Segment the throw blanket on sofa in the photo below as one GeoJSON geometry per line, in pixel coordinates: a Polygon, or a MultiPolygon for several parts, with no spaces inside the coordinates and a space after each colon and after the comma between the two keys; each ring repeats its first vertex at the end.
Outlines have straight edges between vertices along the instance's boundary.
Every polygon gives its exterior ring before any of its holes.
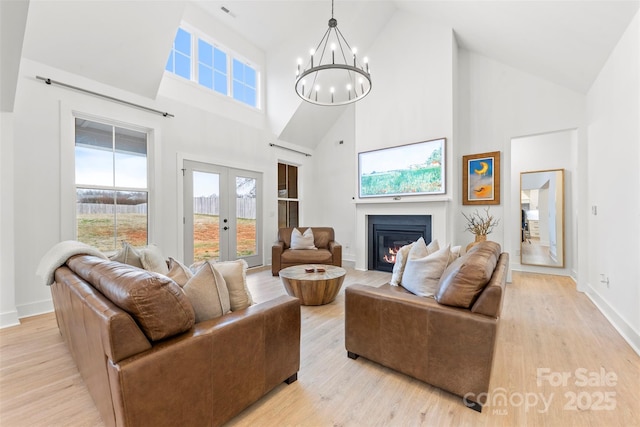
{"type": "Polygon", "coordinates": [[[65,264],[68,258],[74,255],[85,254],[97,256],[107,260],[109,258],[96,248],[78,241],[68,240],[59,243],[53,246],[41,259],[36,271],[36,275],[45,285],[49,286],[53,284],[55,270],[59,267],[65,264]]]}

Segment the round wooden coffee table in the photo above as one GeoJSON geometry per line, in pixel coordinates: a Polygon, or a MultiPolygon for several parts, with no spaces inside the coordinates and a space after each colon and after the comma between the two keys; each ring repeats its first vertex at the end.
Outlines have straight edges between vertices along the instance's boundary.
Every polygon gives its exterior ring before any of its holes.
{"type": "Polygon", "coordinates": [[[308,265],[310,264],[288,267],[280,270],[279,274],[288,294],[300,299],[302,305],[323,305],[334,301],[343,283],[346,272],[343,268],[330,265],[308,265]],[[325,271],[317,271],[323,269],[325,271]]]}

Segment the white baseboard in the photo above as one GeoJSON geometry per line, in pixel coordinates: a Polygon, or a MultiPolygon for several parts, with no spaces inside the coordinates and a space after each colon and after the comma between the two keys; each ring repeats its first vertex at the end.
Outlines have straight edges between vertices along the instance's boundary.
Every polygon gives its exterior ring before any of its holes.
{"type": "Polygon", "coordinates": [[[0,329],[3,328],[20,325],[20,323],[17,310],[12,311],[3,313],[0,313],[0,329]]]}
{"type": "Polygon", "coordinates": [[[19,318],[29,317],[52,312],[54,310],[52,298],[47,300],[43,300],[23,305],[17,306],[17,312],[19,318]]]}
{"type": "Polygon", "coordinates": [[[588,284],[585,293],[598,309],[631,347],[640,357],[640,335],[618,314],[616,310],[612,307],[588,284]]]}

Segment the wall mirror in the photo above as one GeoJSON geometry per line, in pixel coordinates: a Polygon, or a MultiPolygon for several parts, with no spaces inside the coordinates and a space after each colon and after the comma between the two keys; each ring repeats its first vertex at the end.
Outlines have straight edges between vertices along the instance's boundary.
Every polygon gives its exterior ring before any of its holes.
{"type": "Polygon", "coordinates": [[[538,171],[521,172],[520,199],[522,219],[521,224],[521,264],[564,268],[564,169],[538,171]]]}

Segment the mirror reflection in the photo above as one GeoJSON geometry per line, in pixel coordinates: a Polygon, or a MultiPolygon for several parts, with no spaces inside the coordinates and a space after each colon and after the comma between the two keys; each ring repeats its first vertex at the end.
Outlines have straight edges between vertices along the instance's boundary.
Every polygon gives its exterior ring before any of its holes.
{"type": "Polygon", "coordinates": [[[526,172],[521,172],[521,213],[522,217],[521,228],[521,264],[536,265],[554,267],[564,267],[564,169],[526,172]]]}

